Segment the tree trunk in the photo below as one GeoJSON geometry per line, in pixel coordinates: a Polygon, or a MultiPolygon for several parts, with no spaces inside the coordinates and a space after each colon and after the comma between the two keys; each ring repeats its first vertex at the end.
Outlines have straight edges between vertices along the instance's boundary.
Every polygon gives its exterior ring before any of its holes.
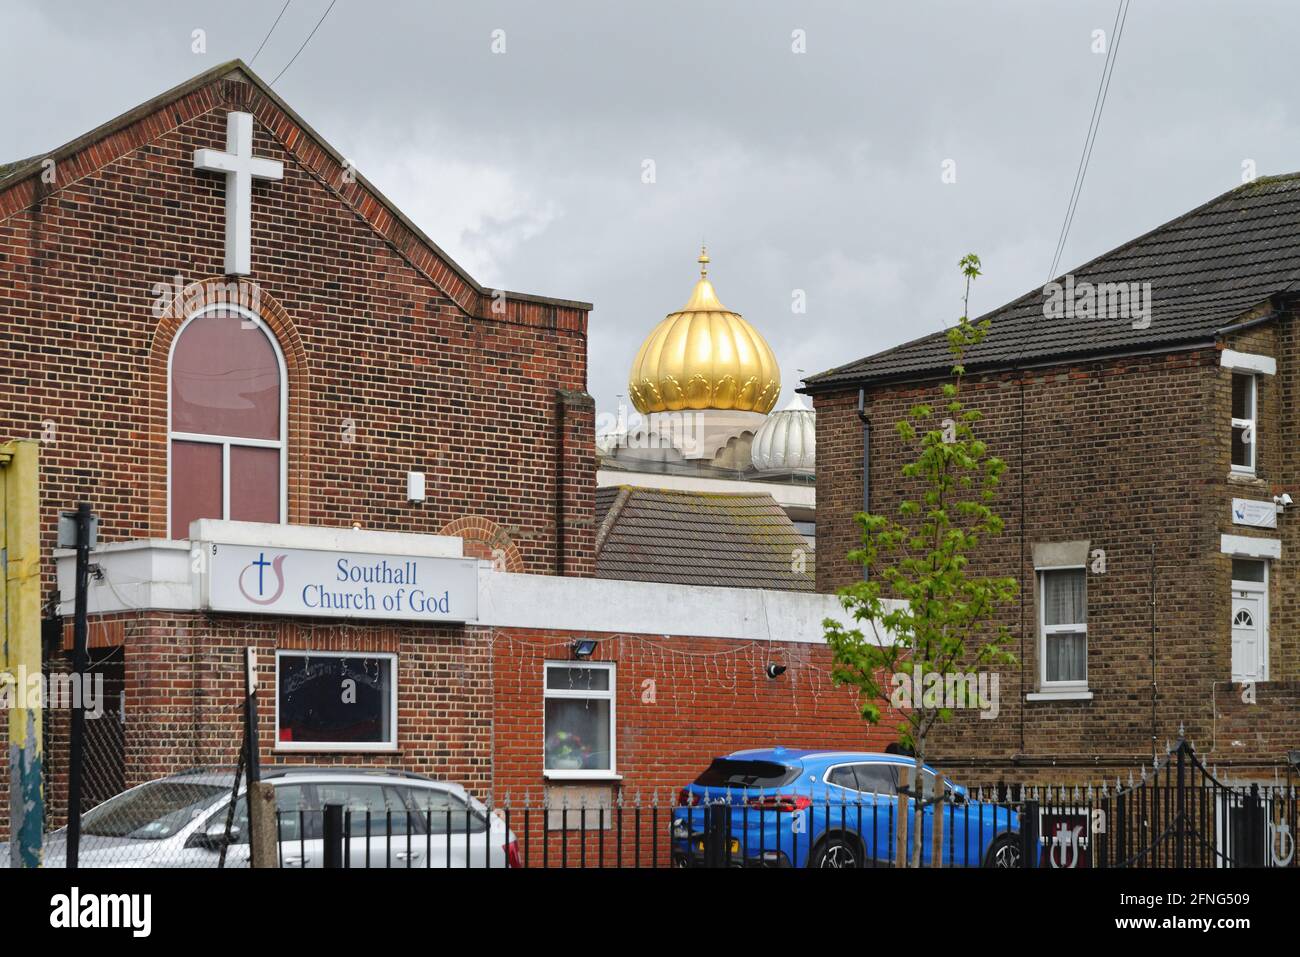
{"type": "Polygon", "coordinates": [[[912,784],[914,806],[913,825],[913,845],[911,859],[911,867],[920,869],[922,856],[923,818],[923,800],[924,794],[923,773],[922,769],[924,760],[924,734],[916,736],[914,755],[915,766],[912,784]]]}

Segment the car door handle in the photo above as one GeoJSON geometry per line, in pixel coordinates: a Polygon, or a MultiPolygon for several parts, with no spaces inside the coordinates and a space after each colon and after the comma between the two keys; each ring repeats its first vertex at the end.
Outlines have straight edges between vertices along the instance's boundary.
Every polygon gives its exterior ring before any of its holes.
{"type": "Polygon", "coordinates": [[[283,859],[283,867],[304,867],[308,864],[310,859],[300,856],[285,856],[283,859]]]}
{"type": "Polygon", "coordinates": [[[399,860],[405,861],[409,859],[414,860],[418,860],[420,856],[420,853],[415,851],[397,851],[399,852],[394,852],[393,857],[399,860]]]}

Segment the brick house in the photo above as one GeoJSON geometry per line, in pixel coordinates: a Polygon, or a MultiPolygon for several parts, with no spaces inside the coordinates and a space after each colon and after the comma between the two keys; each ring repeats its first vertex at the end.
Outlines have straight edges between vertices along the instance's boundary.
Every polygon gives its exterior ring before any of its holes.
{"type": "MultiPolygon", "coordinates": [[[[181,767],[233,763],[238,747],[244,649],[259,651],[262,760],[392,765],[458,780],[482,795],[577,787],[605,794],[681,786],[716,753],[753,744],[881,744],[884,736],[863,727],[850,694],[832,688],[819,622],[838,607],[828,596],[730,587],[701,588],[595,578],[595,414],[585,386],[589,303],[481,287],[238,60],[209,70],[53,152],[0,167],[0,436],[40,440],[43,591],[49,617],[72,615],[72,556],[55,548],[58,513],[89,501],[101,519],[89,600],[91,669],[104,677],[103,715],[86,725],[97,754],[87,772],[88,802],[181,767]],[[578,720],[589,740],[577,756],[551,748],[552,728],[578,720]],[[346,680],[363,689],[346,714],[312,685],[346,680]],[[577,638],[597,641],[589,658],[574,657],[577,638]],[[762,673],[772,660],[789,665],[780,681],[762,673]],[[589,695],[550,693],[579,679],[589,695]]],[[[65,817],[67,710],[46,710],[47,821],[65,817]]],[[[67,671],[72,627],[49,629],[46,670],[67,671]]]]}
{"type": "MultiPolygon", "coordinates": [[[[1297,423],[1300,352],[1295,326],[1296,278],[1300,273],[1300,174],[1247,183],[1076,269],[1071,275],[987,314],[993,325],[987,340],[967,355],[963,397],[984,415],[977,432],[1008,465],[996,506],[1007,527],[978,553],[978,571],[1017,577],[1021,596],[1003,619],[1013,632],[1020,668],[1003,668],[998,718],[961,711],[932,744],[937,763],[969,778],[1089,780],[1151,762],[1182,729],[1209,761],[1240,774],[1269,778],[1290,768],[1300,743],[1299,537],[1296,510],[1274,505],[1284,492],[1300,500],[1300,427],[1297,423]],[[1140,309],[1144,283],[1150,283],[1149,313],[1140,309]],[[1127,312],[1117,291],[1133,293],[1127,312]]],[[[938,332],[807,379],[817,413],[819,519],[816,580],[829,593],[863,574],[844,557],[859,540],[852,516],[863,508],[865,456],[870,510],[888,514],[904,493],[900,472],[906,453],[893,427],[918,400],[934,401],[951,365],[944,333],[938,332]]]]}

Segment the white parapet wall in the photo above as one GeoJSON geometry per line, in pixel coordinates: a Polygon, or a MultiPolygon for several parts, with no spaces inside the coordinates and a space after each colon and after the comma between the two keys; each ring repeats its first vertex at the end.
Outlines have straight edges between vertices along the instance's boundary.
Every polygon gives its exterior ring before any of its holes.
{"type": "Polygon", "coordinates": [[[815,593],[585,578],[572,578],[493,572],[486,562],[479,575],[480,623],[500,627],[765,640],[811,643],[823,643],[823,620],[829,617],[844,623],[851,621],[837,597],[815,593]]]}
{"type": "MultiPolygon", "coordinates": [[[[815,593],[507,573],[482,560],[477,566],[477,617],[464,623],[488,627],[822,643],[826,617],[848,624],[852,621],[837,597],[815,593]]],[[[91,615],[136,611],[205,611],[194,581],[203,571],[203,549],[188,541],[148,539],[101,545],[92,551],[88,609],[91,615]]],[[[272,549],[367,553],[399,559],[413,556],[463,563],[460,538],[326,528],[195,522],[204,538],[195,541],[249,544],[272,549]]],[[[71,616],[75,589],[75,552],[59,548],[55,551],[62,615],[71,616]]],[[[274,606],[246,612],[278,616],[274,606]]]]}
{"type": "MultiPolygon", "coordinates": [[[[92,550],[90,560],[92,568],[87,597],[88,613],[92,615],[143,609],[166,611],[189,611],[195,608],[191,575],[191,542],[151,539],[104,544],[92,550]]],[[[70,619],[74,611],[76,552],[71,549],[56,549],[54,553],[60,599],[59,613],[70,619]]]]}
{"type": "Polygon", "coordinates": [[[768,494],[784,509],[816,509],[816,487],[812,484],[736,480],[684,475],[602,469],[597,471],[597,487],[628,486],[646,488],[713,493],[729,493],[768,494]]]}

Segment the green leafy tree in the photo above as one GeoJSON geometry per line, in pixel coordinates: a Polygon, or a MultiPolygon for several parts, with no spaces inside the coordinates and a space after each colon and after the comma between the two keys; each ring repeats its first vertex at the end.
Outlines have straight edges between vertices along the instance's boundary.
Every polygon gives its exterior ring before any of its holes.
{"type": "MultiPolygon", "coordinates": [[[[981,413],[965,407],[960,397],[964,354],[988,335],[989,320],[972,323],[967,316],[971,281],[980,275],[980,258],[970,253],[958,263],[965,278],[962,317],[947,335],[953,357],[952,380],[942,385],[942,419],[930,404],[917,404],[895,428],[902,441],[916,450],[915,459],[904,466],[901,474],[915,493],[900,504],[894,517],[863,512],[854,516],[862,535],[862,545],[847,557],[867,568],[865,579],[840,590],[841,601],[857,625],[848,628],[829,618],[823,624],[832,655],[834,683],[858,688],[862,717],[874,724],[882,720],[881,699],[899,704],[899,689],[907,689],[910,707],[897,709],[899,741],[914,754],[913,791],[916,798],[911,867],[920,866],[922,838],[922,770],[930,731],[954,713],[944,689],[965,686],[946,677],[1015,662],[1008,627],[994,622],[997,608],[1016,599],[1016,578],[973,575],[968,558],[982,539],[1002,533],[1003,523],[991,507],[1005,466],[973,432],[981,413]]],[[[943,789],[938,788],[936,813],[942,813],[943,789]]],[[[988,703],[964,702],[973,708],[988,703]]]]}

